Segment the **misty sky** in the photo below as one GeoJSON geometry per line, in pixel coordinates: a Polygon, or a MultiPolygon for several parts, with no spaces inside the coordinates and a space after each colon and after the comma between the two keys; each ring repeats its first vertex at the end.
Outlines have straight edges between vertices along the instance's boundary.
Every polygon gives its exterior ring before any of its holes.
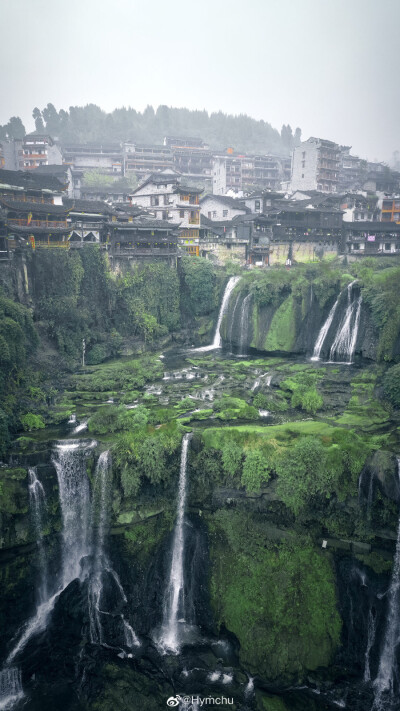
{"type": "Polygon", "coordinates": [[[366,158],[390,161],[394,150],[400,150],[400,93],[398,83],[400,63],[400,0],[175,0],[0,0],[0,123],[6,123],[11,115],[20,115],[29,131],[35,128],[30,114],[35,106],[42,108],[50,101],[59,109],[94,102],[106,110],[129,105],[139,110],[150,104],[244,113],[267,121],[280,130],[283,122],[302,127],[303,139],[314,135],[352,146],[352,152],[366,158]]]}

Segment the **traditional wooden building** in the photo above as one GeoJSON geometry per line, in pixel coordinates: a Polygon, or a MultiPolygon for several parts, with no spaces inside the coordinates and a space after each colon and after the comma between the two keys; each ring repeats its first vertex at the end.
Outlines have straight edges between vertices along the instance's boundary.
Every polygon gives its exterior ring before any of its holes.
{"type": "Polygon", "coordinates": [[[358,223],[354,222],[352,223],[343,223],[343,234],[344,250],[347,254],[357,258],[367,256],[394,256],[400,254],[400,224],[393,222],[370,222],[358,223]]]}
{"type": "Polygon", "coordinates": [[[13,250],[19,246],[31,245],[32,247],[67,246],[69,230],[67,219],[68,210],[62,203],[62,196],[67,186],[53,176],[41,175],[31,172],[0,170],[0,206],[5,216],[5,224],[8,242],[8,249],[13,250]]]}
{"type": "Polygon", "coordinates": [[[157,220],[147,215],[141,215],[124,222],[118,221],[108,223],[109,231],[107,239],[109,257],[113,260],[124,259],[139,261],[148,261],[156,259],[168,262],[171,266],[176,265],[178,240],[178,235],[176,226],[167,221],[157,220]]]}

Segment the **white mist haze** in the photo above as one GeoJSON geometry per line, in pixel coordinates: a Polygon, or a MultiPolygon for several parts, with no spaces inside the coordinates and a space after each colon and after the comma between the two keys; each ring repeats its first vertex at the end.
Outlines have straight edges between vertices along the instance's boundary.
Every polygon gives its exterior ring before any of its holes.
{"type": "Polygon", "coordinates": [[[393,151],[400,149],[400,96],[395,79],[400,63],[398,32],[400,21],[400,2],[396,0],[249,0],[205,0],[201,3],[183,3],[177,0],[152,0],[146,3],[136,0],[25,0],[0,0],[0,19],[2,38],[0,49],[0,123],[4,125],[12,115],[21,116],[27,130],[33,130],[32,109],[53,103],[57,109],[94,103],[108,112],[123,105],[143,110],[147,104],[239,113],[266,120],[279,130],[283,123],[301,127],[303,139],[315,135],[352,146],[352,153],[368,158],[391,161],[393,151]]]}

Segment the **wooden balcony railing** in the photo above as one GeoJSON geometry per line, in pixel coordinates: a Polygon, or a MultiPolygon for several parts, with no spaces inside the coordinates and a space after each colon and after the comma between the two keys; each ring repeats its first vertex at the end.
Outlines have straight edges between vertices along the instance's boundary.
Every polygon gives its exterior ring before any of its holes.
{"type": "Polygon", "coordinates": [[[7,220],[9,227],[13,226],[40,227],[51,227],[56,228],[63,227],[68,227],[68,224],[66,220],[51,220],[53,221],[45,220],[32,220],[28,223],[27,219],[14,218],[10,218],[7,220]]]}

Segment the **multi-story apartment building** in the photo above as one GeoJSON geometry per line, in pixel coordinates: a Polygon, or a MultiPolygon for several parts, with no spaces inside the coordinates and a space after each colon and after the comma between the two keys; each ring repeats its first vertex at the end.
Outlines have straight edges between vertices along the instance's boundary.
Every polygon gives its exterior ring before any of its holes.
{"type": "Polygon", "coordinates": [[[329,193],[335,193],[338,189],[340,154],[340,146],[334,142],[318,138],[312,137],[302,143],[293,150],[291,183],[290,188],[293,193],[296,190],[314,190],[329,193]]]}
{"type": "Polygon", "coordinates": [[[168,136],[164,138],[164,146],[168,147],[171,151],[173,159],[173,167],[178,171],[187,177],[204,180],[211,179],[212,165],[212,152],[201,138],[189,137],[174,137],[168,136]]]}
{"type": "Polygon", "coordinates": [[[134,143],[124,143],[123,151],[124,172],[126,176],[130,173],[143,177],[155,172],[173,168],[173,155],[170,147],[162,145],[141,145],[134,143]]]}
{"type": "Polygon", "coordinates": [[[55,142],[51,136],[37,133],[26,134],[23,140],[21,148],[22,152],[19,158],[19,167],[25,170],[33,170],[38,167],[46,165],[61,165],[63,161],[62,158],[62,153],[59,146],[55,142]]]}
{"type": "Polygon", "coordinates": [[[152,212],[156,218],[160,220],[169,221],[179,227],[179,245],[190,254],[199,255],[200,217],[200,210],[199,199],[202,189],[183,184],[181,176],[172,171],[164,171],[152,175],[130,194],[131,202],[152,212]]]}
{"type": "Polygon", "coordinates": [[[350,154],[351,147],[347,146],[340,146],[338,192],[343,193],[361,188],[367,179],[368,172],[367,161],[350,154]]]}
{"type": "Polygon", "coordinates": [[[229,153],[214,155],[212,167],[213,193],[217,195],[225,195],[228,190],[279,189],[285,174],[285,166],[282,158],[270,155],[259,155],[236,154],[228,149],[229,153]]]}
{"type": "Polygon", "coordinates": [[[123,173],[123,152],[120,144],[65,144],[63,147],[63,163],[70,166],[74,169],[82,172],[94,170],[98,170],[104,173],[119,176],[123,173]]]}

